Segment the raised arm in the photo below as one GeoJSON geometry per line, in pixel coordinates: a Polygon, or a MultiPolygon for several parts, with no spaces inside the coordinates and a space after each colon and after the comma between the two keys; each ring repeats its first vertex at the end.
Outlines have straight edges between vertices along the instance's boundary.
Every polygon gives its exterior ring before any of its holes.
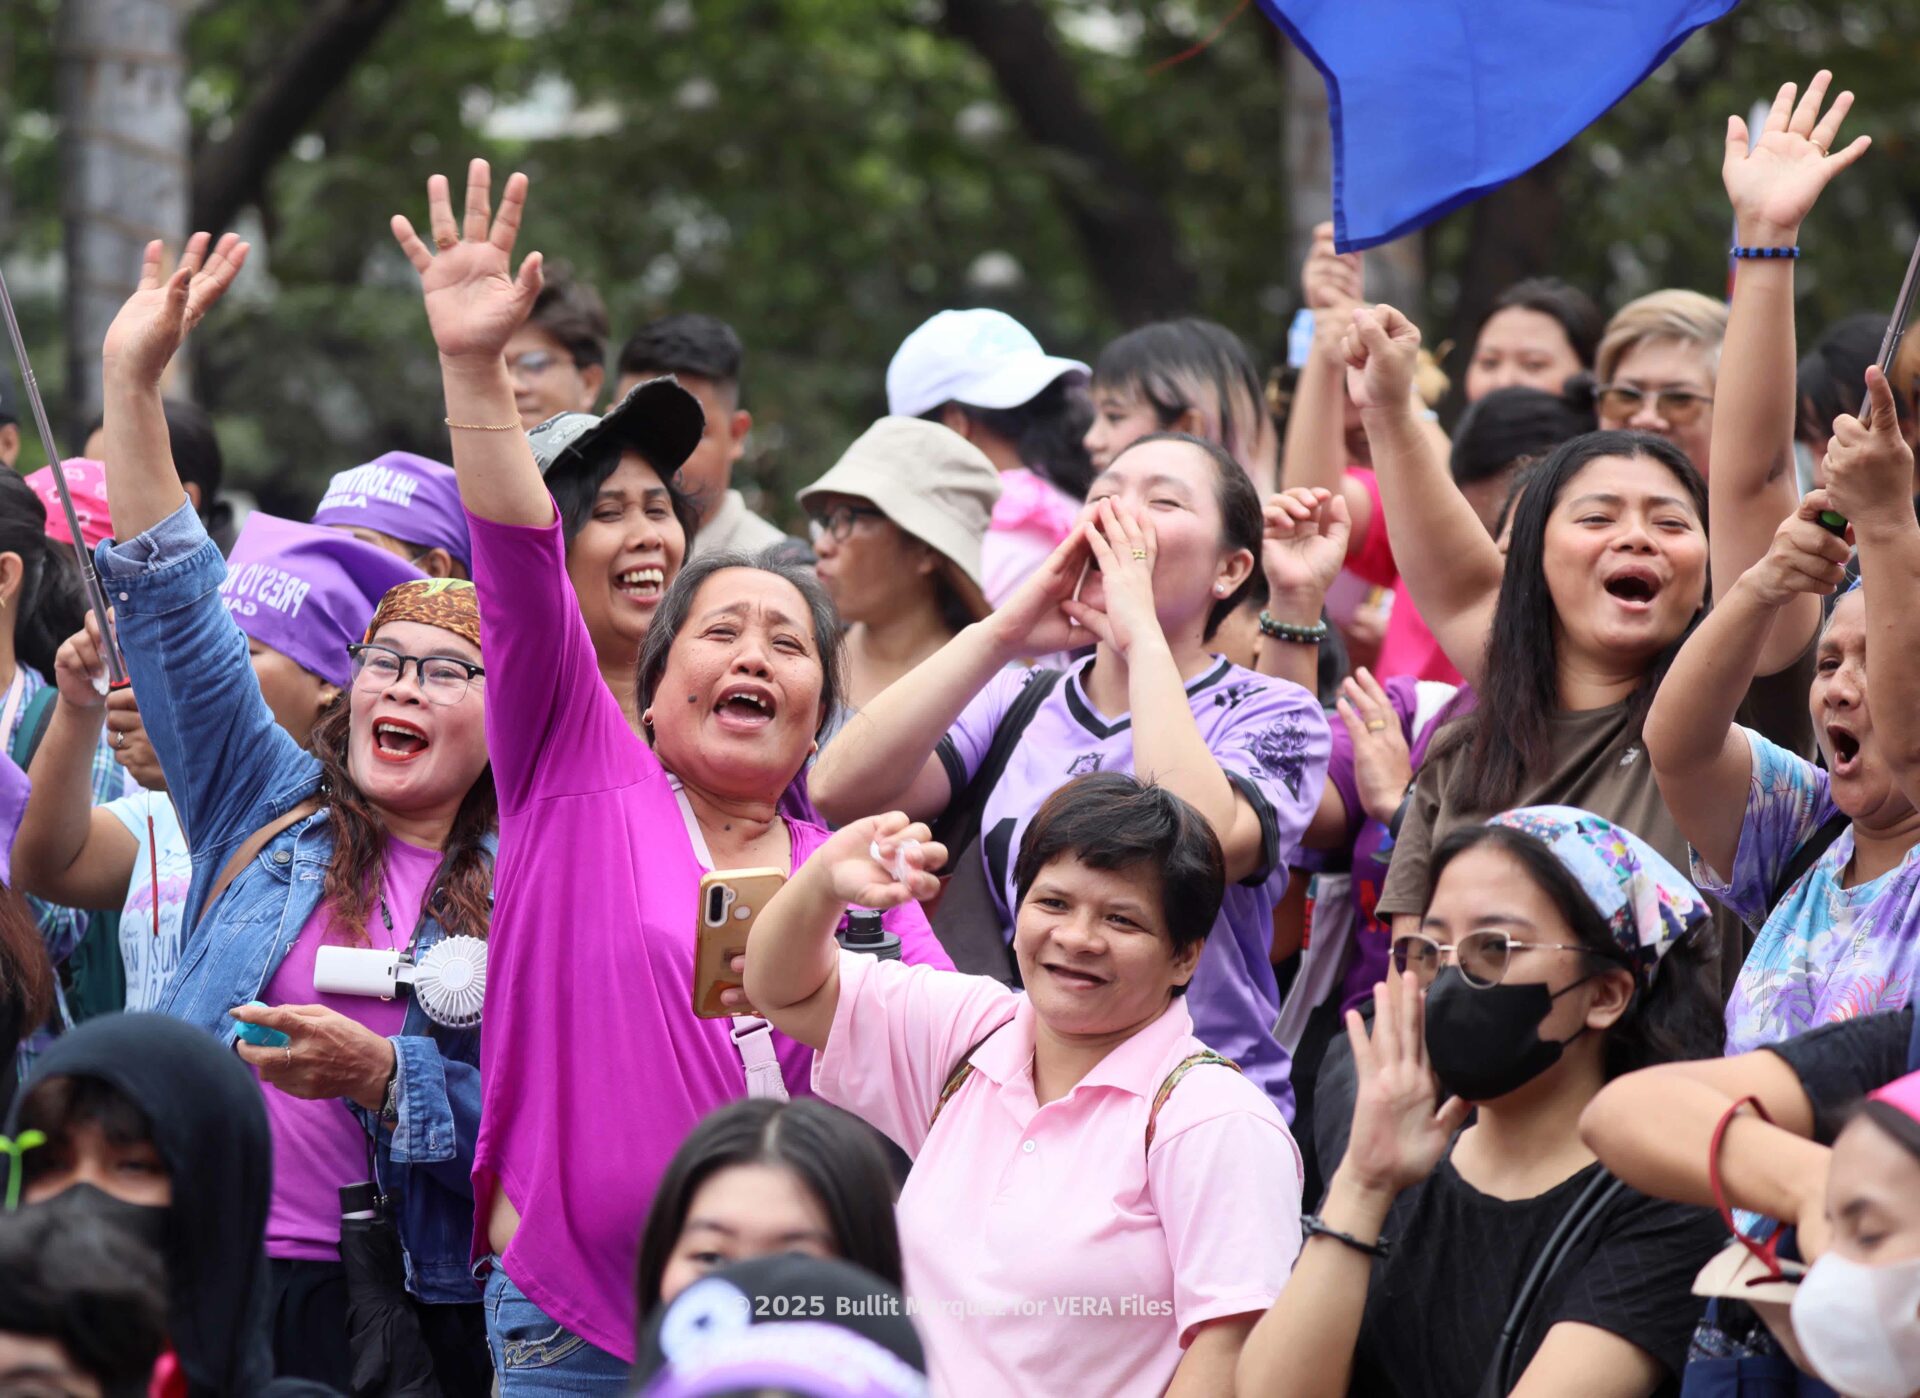
{"type": "Polygon", "coordinates": [[[1361,548],[1374,521],[1371,497],[1347,472],[1348,456],[1345,435],[1346,400],[1344,335],[1352,310],[1364,303],[1364,265],[1361,255],[1336,253],[1332,223],[1317,224],[1301,276],[1306,307],[1314,315],[1314,331],[1307,361],[1302,367],[1291,398],[1281,461],[1282,489],[1319,489],[1344,495],[1353,525],[1351,547],[1361,548]]]}
{"type": "MultiPolygon", "coordinates": [[[[1792,516],[1799,501],[1793,454],[1797,410],[1793,259],[1738,259],[1722,358],[1716,378],[1709,486],[1709,524],[1716,605],[1728,597],[1743,575],[1765,555],[1782,520],[1792,516]]],[[[1862,135],[1844,149],[1828,154],[1854,97],[1841,92],[1824,116],[1819,112],[1832,75],[1822,69],[1795,106],[1795,84],[1783,84],[1752,150],[1745,121],[1729,117],[1722,176],[1734,211],[1737,243],[1745,248],[1796,247],[1800,226],[1829,180],[1863,154],[1871,141],[1862,135]]],[[[1782,604],[1752,673],[1775,674],[1804,652],[1821,625],[1820,597],[1802,591],[1782,604]]]]}
{"type": "Polygon", "coordinates": [[[1825,492],[1814,491],[1776,529],[1770,549],[1723,594],[1680,651],[1660,686],[1643,728],[1647,749],[1662,796],[1682,833],[1711,869],[1723,877],[1732,877],[1752,773],[1752,751],[1745,735],[1735,724],[1735,713],[1758,671],[1772,635],[1797,603],[1826,596],[1844,581],[1849,547],[1819,524],[1818,513],[1829,506],[1825,492]]]}
{"type": "Polygon", "coordinates": [[[1088,643],[1094,637],[1071,622],[1061,606],[1071,596],[1089,554],[1085,526],[1078,526],[996,612],[960,632],[953,640],[869,702],[822,753],[809,775],[809,796],[828,819],[838,825],[885,810],[898,809],[917,819],[931,819],[943,812],[955,793],[935,749],[969,703],[1001,669],[1023,656],[1047,654],[1088,643]]]}
{"type": "Polygon", "coordinates": [[[124,541],[146,532],[174,513],[187,498],[172,460],[158,383],[188,334],[220,298],[245,262],[251,246],[228,232],[208,254],[210,235],[202,231],[191,236],[179,264],[170,275],[163,275],[162,246],[157,240],[146,245],[138,287],[109,326],[102,348],[105,477],[117,536],[124,541]]]}
{"type": "Polygon", "coordinates": [[[424,304],[439,354],[453,462],[463,503],[475,516],[500,523],[540,527],[554,521],[554,507],[522,430],[504,355],[505,344],[530,313],[542,285],[542,255],[530,252],[515,275],[511,263],[529,187],[526,175],[517,172],[508,178],[497,215],[491,211],[489,163],[477,158],[469,163],[464,218],[456,222],[447,179],[437,173],[428,179],[429,224],[435,249],[430,250],[403,214],[390,221],[396,241],[420,275],[424,304]]]}
{"type": "MultiPolygon", "coordinates": [[[[1326,591],[1346,561],[1351,530],[1349,507],[1343,496],[1325,489],[1290,489],[1268,497],[1264,507],[1264,532],[1260,562],[1270,594],[1265,612],[1282,624],[1308,630],[1320,624],[1326,591]]],[[[1318,691],[1318,645],[1261,634],[1257,667],[1260,673],[1291,681],[1311,693],[1318,691]]]]}
{"type": "Polygon", "coordinates": [[[1920,527],[1913,508],[1914,459],[1899,430],[1891,387],[1877,366],[1866,371],[1871,408],[1868,424],[1846,415],[1836,420],[1826,462],[1833,507],[1848,517],[1858,543],[1867,617],[1868,697],[1877,743],[1906,799],[1920,803],[1920,648],[1914,644],[1915,617],[1920,617],[1920,527]]]}
{"type": "Polygon", "coordinates": [[[881,910],[938,894],[938,877],[925,871],[943,866],[947,851],[932,840],[929,829],[895,812],[851,822],[816,850],[760,912],[749,937],[744,966],[744,993],[751,1007],[785,1035],[819,1051],[826,1047],[839,999],[838,949],[833,932],[850,902],[881,910]],[[869,850],[877,843],[882,861],[893,861],[906,841],[920,841],[918,853],[909,852],[904,883],[896,876],[899,871],[875,860],[869,850]]]}
{"type": "Polygon", "coordinates": [[[1211,825],[1223,848],[1228,881],[1236,883],[1260,871],[1264,848],[1262,821],[1245,794],[1232,782],[1194,720],[1182,673],[1156,614],[1152,582],[1158,544],[1149,518],[1108,498],[1101,500],[1087,537],[1102,576],[1106,609],[1102,612],[1069,600],[1068,613],[1126,658],[1129,702],[1134,734],[1134,771],[1141,779],[1161,785],[1193,806],[1211,825]]]}
{"type": "Polygon", "coordinates": [[[1396,564],[1421,615],[1451,661],[1471,684],[1479,679],[1503,572],[1503,558],[1468,501],[1458,490],[1433,433],[1413,406],[1412,385],[1420,342],[1419,329],[1397,310],[1384,305],[1354,312],[1345,340],[1348,391],[1362,412],[1396,564]]]}
{"type": "Polygon", "coordinates": [[[56,656],[55,675],[59,698],[31,765],[32,788],[14,843],[11,865],[14,886],[24,892],[67,907],[116,910],[124,904],[134,869],[138,841],[112,813],[92,803],[92,769],[106,712],[106,698],[93,684],[96,676],[104,683],[106,671],[98,649],[96,622],[89,614],[85,629],[64,643],[56,656]]]}

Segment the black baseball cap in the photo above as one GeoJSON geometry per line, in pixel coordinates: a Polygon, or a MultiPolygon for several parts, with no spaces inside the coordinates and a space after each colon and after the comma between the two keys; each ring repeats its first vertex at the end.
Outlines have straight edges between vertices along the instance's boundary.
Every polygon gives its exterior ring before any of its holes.
{"type": "Polygon", "coordinates": [[[528,431],[528,440],[543,477],[560,467],[589,459],[602,446],[611,442],[636,451],[664,478],[672,477],[697,447],[704,432],[705,416],[698,400],[670,375],[638,383],[604,416],[576,412],[556,414],[528,431]]]}
{"type": "Polygon", "coordinates": [[[640,1392],[651,1398],[692,1398],[762,1387],[779,1387],[814,1398],[917,1398],[927,1392],[925,1354],[901,1293],[882,1279],[845,1260],[786,1254],[752,1259],[722,1268],[697,1281],[656,1312],[643,1333],[633,1374],[640,1392]]]}

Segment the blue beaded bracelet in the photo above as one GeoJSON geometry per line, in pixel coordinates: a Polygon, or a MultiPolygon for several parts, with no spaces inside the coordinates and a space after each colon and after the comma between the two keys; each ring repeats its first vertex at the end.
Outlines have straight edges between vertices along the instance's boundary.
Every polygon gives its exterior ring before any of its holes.
{"type": "Polygon", "coordinates": [[[1802,253],[1798,246],[1782,247],[1748,247],[1736,245],[1729,248],[1729,252],[1732,257],[1738,259],[1798,259],[1802,253]]]}

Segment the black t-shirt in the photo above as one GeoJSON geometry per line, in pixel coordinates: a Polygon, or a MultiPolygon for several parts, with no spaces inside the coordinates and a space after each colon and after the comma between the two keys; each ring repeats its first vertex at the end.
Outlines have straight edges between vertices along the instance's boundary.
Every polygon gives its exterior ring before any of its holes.
{"type": "Polygon", "coordinates": [[[1815,1140],[1830,1145],[1865,1095],[1908,1072],[1909,1046],[1914,1027],[1914,1009],[1909,1008],[1831,1023],[1772,1046],[1770,1050],[1785,1060],[1800,1081],[1815,1111],[1815,1140]]]}
{"type": "MultiPolygon", "coordinates": [[[[1375,1263],[1354,1358],[1350,1393],[1370,1398],[1476,1398],[1514,1299],[1553,1231],[1602,1168],[1597,1162],[1532,1200],[1506,1201],[1480,1193],[1459,1176],[1448,1160],[1396,1201],[1382,1232],[1394,1243],[1389,1257],[1375,1263]]],[[[1676,1393],[1689,1341],[1704,1304],[1690,1293],[1694,1275],[1725,1242],[1725,1231],[1713,1210],[1658,1201],[1628,1189],[1617,1197],[1540,1294],[1521,1334],[1513,1373],[1523,1373],[1553,1324],[1583,1322],[1619,1335],[1654,1356],[1669,1372],[1658,1394],[1676,1393]]]]}

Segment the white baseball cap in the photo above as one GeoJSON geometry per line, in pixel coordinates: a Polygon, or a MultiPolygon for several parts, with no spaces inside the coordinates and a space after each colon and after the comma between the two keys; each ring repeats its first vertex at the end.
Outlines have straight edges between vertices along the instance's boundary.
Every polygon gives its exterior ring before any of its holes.
{"type": "Polygon", "coordinates": [[[1027,403],[1065,374],[1091,375],[1089,366],[1077,360],[1047,355],[1031,332],[1005,312],[984,308],[942,311],[930,318],[905,339],[888,367],[886,382],[890,415],[918,417],[951,401],[987,409],[1010,409],[1027,403]]]}

